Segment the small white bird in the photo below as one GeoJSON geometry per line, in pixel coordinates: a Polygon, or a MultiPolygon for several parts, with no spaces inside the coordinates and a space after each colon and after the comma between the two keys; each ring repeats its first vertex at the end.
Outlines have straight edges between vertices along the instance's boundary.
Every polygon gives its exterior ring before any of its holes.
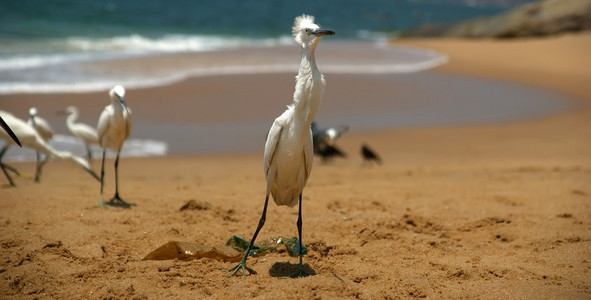
{"type": "Polygon", "coordinates": [[[253,274],[257,273],[252,269],[246,266],[246,260],[258,234],[265,222],[269,195],[271,194],[277,205],[284,205],[292,207],[299,203],[299,210],[297,224],[299,239],[299,268],[296,277],[309,275],[304,270],[302,259],[302,193],[311,171],[313,158],[311,124],[314,119],[323,95],[325,83],[323,76],[316,66],[314,50],[323,36],[334,35],[334,31],[324,30],[314,23],[314,17],[306,15],[296,17],[292,31],[294,39],[301,47],[301,62],[296,81],[293,104],[288,106],[287,110],[275,120],[268,134],[265,146],[264,159],[264,168],[267,184],[266,194],[263,211],[256,230],[247,249],[244,254],[240,263],[228,271],[233,271],[228,277],[233,276],[240,269],[246,278],[246,270],[253,274]]]}
{"type": "Polygon", "coordinates": [[[98,145],[98,135],[96,129],[86,124],[82,123],[76,123],[79,116],[79,110],[74,106],[69,106],[64,110],[67,116],[66,121],[66,125],[69,131],[77,138],[81,140],[84,144],[86,148],[89,161],[92,159],[92,155],[90,145],[98,145]]]}
{"type": "MultiPolygon", "coordinates": [[[[29,118],[27,122],[28,125],[33,127],[46,144],[53,138],[54,133],[53,129],[46,120],[39,116],[38,115],[38,110],[34,107],[29,108],[29,118]]],[[[36,163],[35,182],[40,182],[40,178],[43,166],[49,161],[49,156],[46,155],[42,161],[40,151],[36,151],[36,163]]]]}
{"type": "Polygon", "coordinates": [[[125,99],[125,90],[122,85],[117,85],[110,90],[109,95],[112,103],[106,106],[100,115],[97,128],[98,140],[99,145],[103,148],[102,162],[100,180],[101,184],[100,193],[100,206],[111,205],[129,208],[131,205],[123,200],[119,195],[118,188],[118,167],[120,152],[123,144],[130,134],[132,125],[131,118],[131,111],[127,106],[125,99]],[[117,153],[114,165],[115,169],[115,179],[116,187],[114,196],[108,203],[103,203],[104,170],[105,156],[107,148],[111,149],[117,153]]]}
{"type": "MultiPolygon", "coordinates": [[[[98,176],[92,170],[86,161],[82,158],[65,151],[58,151],[49,146],[37,132],[34,128],[22,120],[5,111],[0,111],[0,116],[11,129],[21,142],[22,146],[34,149],[35,150],[47,155],[52,158],[57,158],[67,160],[69,160],[82,167],[94,177],[98,180],[98,176]]],[[[0,139],[5,141],[5,145],[0,152],[0,165],[11,186],[16,186],[6,170],[10,170],[20,176],[20,172],[6,164],[2,163],[2,158],[8,148],[15,143],[8,133],[3,132],[5,131],[0,131],[0,139]]]]}

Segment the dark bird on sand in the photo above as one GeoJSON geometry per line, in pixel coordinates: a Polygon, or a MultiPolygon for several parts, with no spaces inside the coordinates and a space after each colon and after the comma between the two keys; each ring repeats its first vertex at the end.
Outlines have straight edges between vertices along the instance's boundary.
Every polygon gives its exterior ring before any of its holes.
{"type": "Polygon", "coordinates": [[[333,145],[325,144],[317,148],[314,148],[314,153],[319,156],[321,157],[323,162],[327,162],[331,159],[335,157],[339,157],[346,158],[346,154],[340,150],[340,149],[333,145]]]}
{"type": "Polygon", "coordinates": [[[379,156],[371,149],[365,144],[364,143],[361,147],[361,154],[363,158],[364,162],[366,162],[370,163],[373,161],[374,161],[379,165],[381,165],[382,162],[379,156]]]}

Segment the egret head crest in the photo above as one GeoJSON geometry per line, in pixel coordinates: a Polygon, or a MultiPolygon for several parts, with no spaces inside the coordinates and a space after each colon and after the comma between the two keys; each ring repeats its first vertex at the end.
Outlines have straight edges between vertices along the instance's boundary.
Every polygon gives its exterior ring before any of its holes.
{"type": "Polygon", "coordinates": [[[321,28],[318,25],[314,23],[314,17],[312,16],[303,14],[303,15],[296,17],[292,29],[292,33],[295,40],[300,45],[305,48],[316,44],[322,36],[327,35],[332,35],[336,34],[332,31],[319,29],[321,28]]]}

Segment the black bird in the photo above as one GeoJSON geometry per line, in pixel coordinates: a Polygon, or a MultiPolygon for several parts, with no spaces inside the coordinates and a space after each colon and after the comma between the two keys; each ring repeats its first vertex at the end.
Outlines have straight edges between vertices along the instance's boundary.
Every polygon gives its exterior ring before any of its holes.
{"type": "Polygon", "coordinates": [[[323,162],[327,162],[331,159],[335,157],[339,157],[346,158],[346,154],[340,150],[340,149],[333,145],[332,146],[328,144],[324,144],[320,147],[314,149],[314,153],[317,155],[321,157],[323,162]]]}
{"type": "Polygon", "coordinates": [[[381,165],[382,162],[379,156],[365,144],[364,143],[361,147],[361,154],[363,158],[364,162],[372,163],[371,162],[371,161],[375,161],[378,165],[381,165]]]}
{"type": "Polygon", "coordinates": [[[328,162],[332,158],[337,157],[341,157],[345,158],[346,154],[341,151],[334,143],[337,138],[349,129],[345,126],[333,127],[326,129],[319,129],[314,121],[311,126],[313,141],[313,146],[314,154],[320,156],[323,162],[328,162]]]}
{"type": "Polygon", "coordinates": [[[342,125],[340,126],[335,126],[324,129],[318,129],[316,122],[312,122],[311,126],[313,138],[318,141],[322,141],[324,143],[332,146],[340,136],[348,131],[350,127],[342,125]]]}

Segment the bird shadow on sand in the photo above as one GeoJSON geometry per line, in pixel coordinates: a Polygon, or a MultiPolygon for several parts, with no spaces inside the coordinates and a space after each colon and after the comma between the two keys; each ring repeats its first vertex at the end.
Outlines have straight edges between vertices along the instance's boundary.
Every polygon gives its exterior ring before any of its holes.
{"type": "Polygon", "coordinates": [[[119,208],[130,209],[136,205],[135,203],[131,203],[125,202],[115,201],[111,200],[111,201],[105,203],[104,206],[107,207],[115,207],[119,208]]]}
{"type": "MultiPolygon", "coordinates": [[[[269,275],[273,277],[280,278],[290,278],[293,274],[297,273],[299,268],[299,264],[297,263],[294,264],[289,262],[276,262],[269,271],[269,275]]],[[[306,276],[313,276],[317,274],[308,264],[304,264],[304,271],[308,274],[310,274],[306,276]]]]}

